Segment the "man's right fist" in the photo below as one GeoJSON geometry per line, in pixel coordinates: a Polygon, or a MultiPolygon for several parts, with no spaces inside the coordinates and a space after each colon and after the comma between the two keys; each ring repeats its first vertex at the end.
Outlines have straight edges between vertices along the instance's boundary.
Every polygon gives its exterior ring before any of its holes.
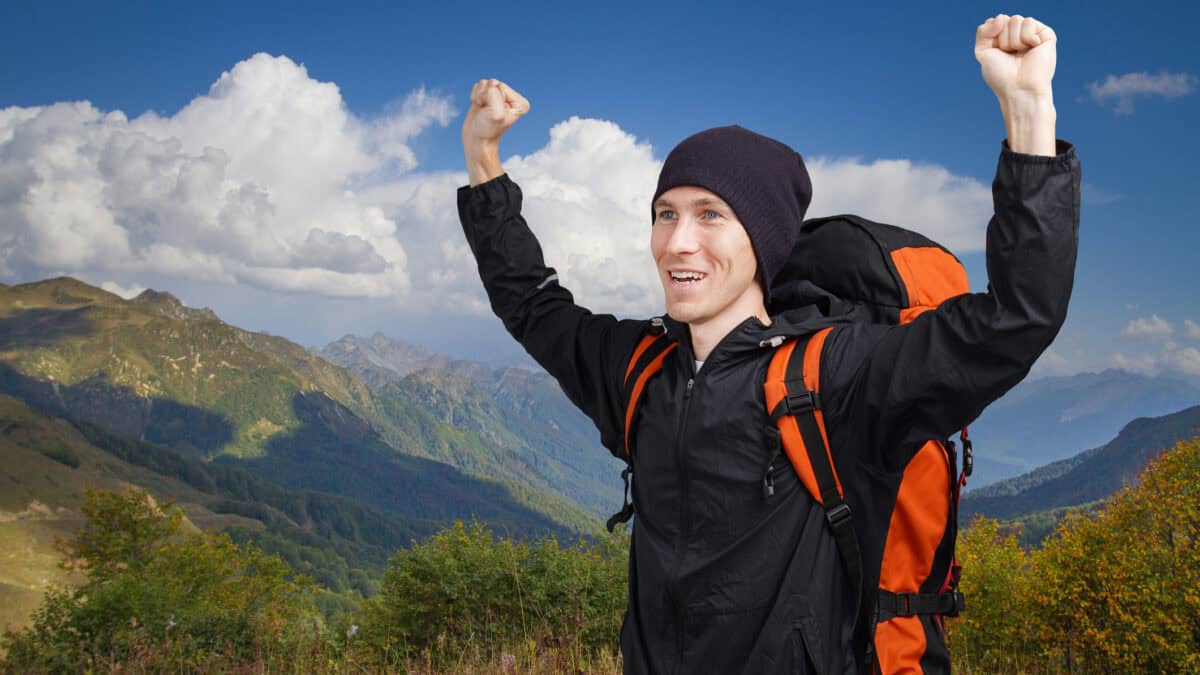
{"type": "Polygon", "coordinates": [[[482,79],[473,86],[470,96],[470,107],[464,121],[462,130],[464,146],[468,148],[482,144],[494,144],[517,119],[529,111],[531,105],[524,97],[498,79],[482,79]]]}

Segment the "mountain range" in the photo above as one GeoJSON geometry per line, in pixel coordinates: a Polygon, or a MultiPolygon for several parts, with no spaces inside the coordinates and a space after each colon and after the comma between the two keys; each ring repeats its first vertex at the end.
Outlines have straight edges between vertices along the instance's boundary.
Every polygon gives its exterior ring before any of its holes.
{"type": "Polygon", "coordinates": [[[539,474],[532,462],[518,463],[519,449],[504,445],[499,422],[468,429],[442,421],[437,411],[409,407],[402,396],[382,397],[349,373],[284,338],[245,331],[221,322],[210,311],[187,308],[167,293],[146,292],[130,301],[67,277],[0,289],[0,392],[22,400],[40,412],[75,422],[93,424],[117,436],[171,447],[184,456],[241,467],[285,487],[338,494],[408,517],[446,520],[479,516],[517,535],[590,531],[600,519],[554,489],[556,476],[539,474]]]}
{"type": "Polygon", "coordinates": [[[1107,443],[1079,453],[1067,459],[1054,462],[1017,477],[998,482],[964,494],[959,508],[960,522],[968,523],[976,514],[1001,519],[1033,518],[1035,532],[1028,533],[1027,541],[1036,541],[1069,509],[1089,508],[1135,480],[1148,461],[1179,441],[1200,436],[1200,406],[1195,406],[1168,415],[1135,419],[1124,426],[1116,436],[1107,443]]]}
{"type": "Polygon", "coordinates": [[[1082,450],[1106,444],[1131,420],[1168,414],[1200,403],[1200,387],[1180,379],[1162,375],[1150,376],[1118,370],[1106,370],[1102,372],[1040,378],[1023,382],[988,407],[969,428],[975,448],[975,471],[969,483],[968,494],[979,486],[1024,474],[1038,467],[1074,456],[1082,450]]]}

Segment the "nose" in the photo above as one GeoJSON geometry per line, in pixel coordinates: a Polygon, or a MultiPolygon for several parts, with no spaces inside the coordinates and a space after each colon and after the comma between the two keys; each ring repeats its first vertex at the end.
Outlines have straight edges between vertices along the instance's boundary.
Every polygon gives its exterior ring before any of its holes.
{"type": "Polygon", "coordinates": [[[682,215],[674,226],[667,244],[667,252],[674,255],[681,255],[695,253],[699,248],[698,225],[690,215],[682,215]]]}

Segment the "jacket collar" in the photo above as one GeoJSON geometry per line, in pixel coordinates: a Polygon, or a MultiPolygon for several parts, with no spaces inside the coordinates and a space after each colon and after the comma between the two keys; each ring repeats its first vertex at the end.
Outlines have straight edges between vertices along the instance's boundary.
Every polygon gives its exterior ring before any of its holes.
{"type": "MultiPolygon", "coordinates": [[[[864,315],[859,307],[840,299],[808,282],[799,282],[788,289],[788,307],[780,307],[778,301],[772,306],[771,325],[765,325],[757,317],[749,316],[722,338],[706,359],[706,365],[745,352],[774,348],[784,339],[807,335],[828,326],[860,320],[864,315]]],[[[695,359],[688,325],[663,314],[662,319],[668,337],[679,344],[680,356],[689,367],[695,359]]]]}

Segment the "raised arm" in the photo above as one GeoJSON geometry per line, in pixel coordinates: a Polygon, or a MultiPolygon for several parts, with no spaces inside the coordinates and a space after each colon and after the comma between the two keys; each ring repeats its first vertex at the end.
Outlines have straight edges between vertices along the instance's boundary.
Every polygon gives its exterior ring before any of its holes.
{"type": "Polygon", "coordinates": [[[975,419],[985,407],[1025,377],[1040,354],[1050,345],[1066,318],[1076,262],[1080,200],[1080,166],[1072,144],[1055,140],[1055,119],[1050,87],[1055,58],[1054,31],[1033,19],[1000,15],[977,28],[976,51],[985,79],[999,99],[1009,137],[1002,145],[993,187],[994,215],[988,225],[986,247],[989,283],[987,292],[959,295],[901,327],[857,325],[836,330],[827,342],[821,377],[842,394],[828,403],[835,418],[874,420],[867,435],[876,455],[870,463],[902,467],[911,442],[946,436],[975,419]]]}
{"type": "Polygon", "coordinates": [[[541,247],[521,214],[522,192],[504,171],[499,160],[499,138],[530,107],[527,100],[505,84],[494,79],[479,81],[471,91],[471,107],[463,124],[463,140],[470,185],[459,187],[457,197],[459,216],[493,310],[530,355],[557,380],[570,400],[595,422],[604,445],[617,454],[623,452],[620,396],[624,365],[643,330],[644,322],[618,319],[608,314],[595,314],[575,304],[571,293],[559,284],[556,271],[544,263],[541,247]]]}

